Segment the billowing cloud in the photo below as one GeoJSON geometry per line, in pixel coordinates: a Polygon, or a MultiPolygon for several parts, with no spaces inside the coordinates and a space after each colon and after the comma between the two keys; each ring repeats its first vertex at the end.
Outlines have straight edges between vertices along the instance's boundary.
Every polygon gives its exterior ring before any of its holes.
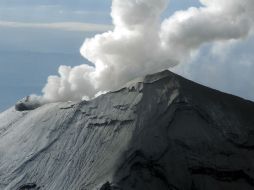
{"type": "Polygon", "coordinates": [[[80,51],[83,56],[95,65],[93,66],[83,65],[72,68],[63,65],[59,69],[60,76],[50,76],[48,82],[43,90],[43,101],[50,102],[72,100],[79,100],[83,98],[93,98],[98,92],[111,90],[119,87],[133,78],[173,67],[181,63],[185,63],[195,53],[197,53],[202,45],[222,42],[225,43],[235,40],[241,40],[247,38],[253,31],[253,21],[254,17],[253,12],[254,4],[254,0],[224,0],[223,2],[218,0],[200,0],[202,7],[196,8],[192,7],[186,10],[179,11],[161,22],[161,15],[168,4],[168,0],[130,0],[126,1],[118,0],[113,0],[111,14],[113,21],[114,29],[105,33],[97,35],[90,39],[86,39],[80,51]]]}

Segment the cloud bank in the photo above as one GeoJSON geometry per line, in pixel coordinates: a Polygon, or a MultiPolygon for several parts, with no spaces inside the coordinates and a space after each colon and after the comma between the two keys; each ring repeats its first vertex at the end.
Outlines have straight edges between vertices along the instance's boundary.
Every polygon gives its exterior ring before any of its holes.
{"type": "Polygon", "coordinates": [[[0,27],[19,28],[24,28],[43,29],[48,29],[61,30],[70,31],[89,32],[104,32],[109,30],[113,27],[108,25],[94,24],[89,23],[71,22],[67,22],[47,23],[34,23],[16,22],[4,21],[0,21],[0,27]]]}
{"type": "Polygon", "coordinates": [[[80,50],[81,54],[93,64],[93,66],[86,65],[82,65],[74,67],[62,66],[59,69],[59,76],[50,76],[43,90],[43,96],[39,98],[44,102],[72,101],[92,98],[101,92],[115,89],[132,79],[149,73],[153,73],[162,70],[171,68],[190,59],[192,55],[197,53],[202,46],[206,44],[219,43],[229,43],[233,40],[242,40],[253,34],[254,11],[254,0],[200,0],[202,7],[196,8],[191,6],[188,10],[179,11],[165,20],[161,21],[161,15],[169,3],[167,0],[132,0],[125,1],[119,0],[113,0],[111,14],[113,21],[114,29],[86,40],[80,50]]]}

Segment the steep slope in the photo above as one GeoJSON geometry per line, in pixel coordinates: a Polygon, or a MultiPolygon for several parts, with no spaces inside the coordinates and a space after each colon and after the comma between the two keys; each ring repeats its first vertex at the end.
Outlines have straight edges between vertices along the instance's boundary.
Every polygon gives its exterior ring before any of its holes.
{"type": "Polygon", "coordinates": [[[91,101],[58,103],[45,105],[34,110],[20,112],[12,108],[0,114],[0,189],[7,190],[25,189],[66,190],[105,190],[116,189],[155,190],[160,189],[185,190],[254,189],[254,103],[240,98],[213,90],[185,79],[168,71],[159,73],[132,81],[120,90],[103,95],[91,101]]]}

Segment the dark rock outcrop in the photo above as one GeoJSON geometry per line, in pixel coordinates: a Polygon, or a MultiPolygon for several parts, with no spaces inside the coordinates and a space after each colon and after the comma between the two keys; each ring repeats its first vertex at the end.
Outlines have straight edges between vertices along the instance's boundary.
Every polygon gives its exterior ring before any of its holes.
{"type": "Polygon", "coordinates": [[[41,187],[36,187],[38,186],[34,183],[27,183],[29,184],[25,184],[18,188],[18,190],[39,190],[40,188],[41,187]]]}
{"type": "Polygon", "coordinates": [[[15,110],[18,111],[26,111],[33,110],[41,106],[42,105],[38,102],[34,101],[30,101],[30,97],[28,96],[24,98],[23,99],[18,101],[15,105],[15,110]]]}
{"type": "Polygon", "coordinates": [[[12,109],[0,114],[0,189],[7,190],[17,189],[23,184],[27,184],[32,181],[43,190],[93,190],[97,189],[124,190],[240,190],[250,190],[254,188],[254,103],[237,97],[208,88],[185,79],[168,71],[164,71],[131,82],[118,91],[108,93],[88,102],[61,103],[49,104],[27,112],[18,112],[12,109]]]}

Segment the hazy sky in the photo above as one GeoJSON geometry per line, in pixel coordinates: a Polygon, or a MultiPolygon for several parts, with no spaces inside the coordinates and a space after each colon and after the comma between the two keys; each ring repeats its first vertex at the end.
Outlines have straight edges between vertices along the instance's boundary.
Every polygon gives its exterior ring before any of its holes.
{"type": "MultiPolygon", "coordinates": [[[[111,0],[8,0],[0,0],[0,64],[1,68],[0,73],[0,112],[12,105],[19,99],[32,93],[39,93],[46,81],[48,75],[57,73],[58,66],[63,64],[72,66],[88,62],[79,55],[79,50],[85,38],[93,36],[94,34],[109,30],[112,26],[110,14],[111,0]]],[[[254,48],[254,38],[252,37],[242,42],[233,43],[226,46],[221,45],[211,48],[209,44],[201,48],[201,50],[189,63],[176,67],[176,72],[196,81],[220,90],[235,94],[249,99],[254,100],[254,83],[252,78],[254,74],[254,54],[252,53],[254,48]]],[[[177,10],[183,10],[191,6],[200,6],[199,0],[171,0],[170,5],[162,16],[167,17],[173,14],[177,10]]]]}

